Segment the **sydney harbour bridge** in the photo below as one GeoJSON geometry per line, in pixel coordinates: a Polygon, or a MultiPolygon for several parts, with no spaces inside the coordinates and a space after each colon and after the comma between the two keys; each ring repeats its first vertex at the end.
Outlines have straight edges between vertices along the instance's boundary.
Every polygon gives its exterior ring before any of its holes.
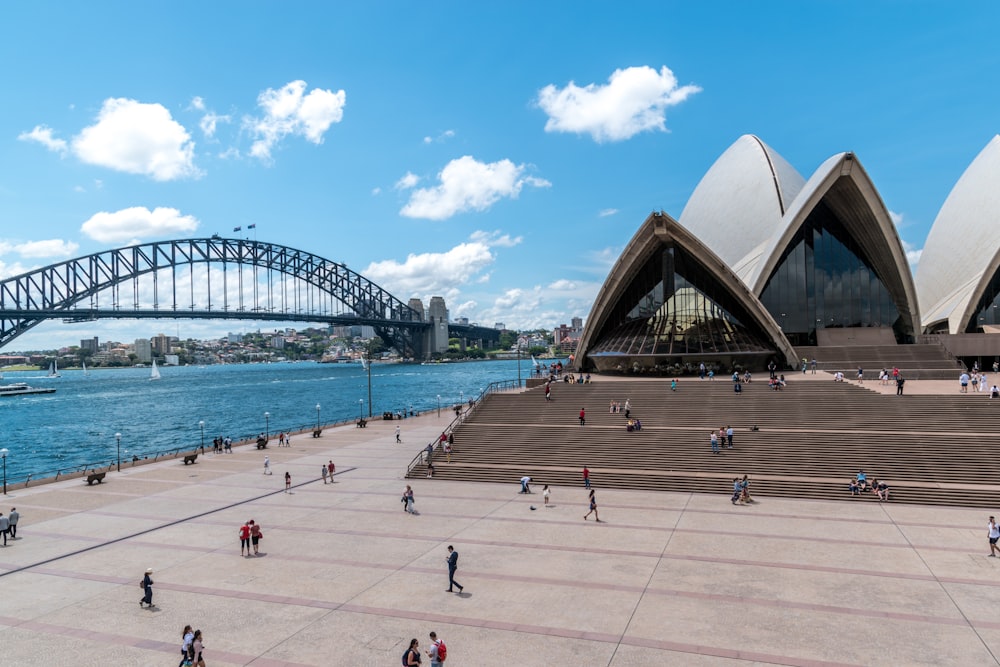
{"type": "Polygon", "coordinates": [[[426,320],[420,300],[412,299],[407,304],[343,264],[301,250],[270,243],[214,236],[207,238],[160,241],[107,250],[43,267],[0,281],[0,348],[48,319],[78,322],[112,318],[224,319],[323,323],[333,325],[368,325],[390,346],[406,357],[427,358],[430,354],[434,323],[426,320]]]}

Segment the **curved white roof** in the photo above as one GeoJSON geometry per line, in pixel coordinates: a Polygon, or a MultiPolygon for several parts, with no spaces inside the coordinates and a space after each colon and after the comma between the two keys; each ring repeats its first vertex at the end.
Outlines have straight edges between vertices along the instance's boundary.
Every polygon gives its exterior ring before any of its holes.
{"type": "Polygon", "coordinates": [[[806,181],[790,164],[756,136],[744,135],[731,145],[718,159],[701,180],[691,196],[680,217],[680,223],[726,262],[745,281],[760,259],[762,249],[770,239],[781,232],[783,215],[806,181]]]}
{"type": "Polygon", "coordinates": [[[924,328],[947,318],[950,333],[964,332],[965,320],[972,315],[968,310],[974,307],[986,282],[994,271],[996,249],[1000,247],[1000,135],[994,137],[972,162],[955,185],[938,214],[928,236],[917,268],[916,281],[924,328]]]}

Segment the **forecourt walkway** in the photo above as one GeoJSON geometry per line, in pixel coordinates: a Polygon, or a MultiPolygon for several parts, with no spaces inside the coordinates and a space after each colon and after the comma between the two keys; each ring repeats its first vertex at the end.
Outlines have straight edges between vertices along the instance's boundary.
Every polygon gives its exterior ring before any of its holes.
{"type": "Polygon", "coordinates": [[[406,463],[445,426],[448,412],[395,422],[327,429],[319,439],[297,435],[289,448],[268,448],[274,475],[263,476],[263,452],[241,447],[232,455],[202,455],[194,466],[172,460],[109,474],[104,484],[90,487],[78,479],[10,492],[2,508],[16,506],[22,515],[18,539],[0,548],[0,663],[7,665],[176,665],[184,624],[204,630],[208,665],[298,666],[303,665],[396,665],[412,636],[426,649],[431,629],[447,642],[451,667],[517,665],[544,667],[676,665],[997,665],[1000,652],[1000,558],[987,558],[986,512],[956,508],[761,498],[751,506],[732,506],[726,496],[596,489],[603,523],[584,522],[585,490],[555,487],[552,507],[542,507],[541,495],[518,495],[518,486],[412,479],[419,515],[405,514],[400,501],[406,463]],[[237,528],[250,517],[263,525],[260,557],[240,557],[237,528]],[[466,588],[462,595],[447,594],[446,545],[460,552],[457,580],[466,588]],[[154,609],[139,608],[139,581],[146,566],[155,569],[154,609]],[[332,458],[338,467],[337,484],[322,485],[319,465],[332,458]],[[292,494],[283,493],[285,470],[292,474],[292,494]],[[395,425],[402,425],[404,445],[394,444],[395,425]]]}

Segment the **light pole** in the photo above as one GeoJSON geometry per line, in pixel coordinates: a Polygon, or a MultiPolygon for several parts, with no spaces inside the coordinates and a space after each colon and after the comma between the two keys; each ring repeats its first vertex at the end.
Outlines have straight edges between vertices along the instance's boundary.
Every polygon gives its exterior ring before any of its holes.
{"type": "Polygon", "coordinates": [[[460,404],[464,404],[464,391],[460,391],[460,404]]]}
{"type": "Polygon", "coordinates": [[[3,461],[3,495],[7,495],[6,461],[6,459],[9,452],[5,447],[0,450],[0,457],[3,461]]]}
{"type": "Polygon", "coordinates": [[[315,407],[317,415],[317,419],[316,430],[319,431],[320,427],[320,416],[321,406],[318,402],[315,407]]]}
{"type": "Polygon", "coordinates": [[[364,399],[359,399],[359,419],[363,419],[363,409],[364,399]]]}
{"type": "Polygon", "coordinates": [[[115,433],[115,435],[117,446],[117,471],[120,472],[120,459],[121,461],[120,451],[121,433],[115,433]]]}
{"type": "Polygon", "coordinates": [[[367,369],[368,391],[369,417],[370,419],[372,415],[372,406],[371,383],[371,373],[372,359],[371,348],[373,339],[370,339],[368,346],[368,360],[367,369]]]}
{"type": "Polygon", "coordinates": [[[269,440],[269,419],[270,415],[268,411],[264,413],[265,421],[265,441],[269,440]]]}
{"type": "Polygon", "coordinates": [[[441,406],[440,402],[441,398],[440,395],[437,395],[437,415],[440,419],[440,412],[441,406]]]}
{"type": "Polygon", "coordinates": [[[201,452],[204,453],[205,440],[204,435],[204,426],[205,424],[203,420],[199,420],[199,425],[201,433],[201,452]]]}
{"type": "Polygon", "coordinates": [[[516,340],[517,369],[518,375],[518,389],[521,385],[520,347],[520,341],[519,336],[516,340]]]}

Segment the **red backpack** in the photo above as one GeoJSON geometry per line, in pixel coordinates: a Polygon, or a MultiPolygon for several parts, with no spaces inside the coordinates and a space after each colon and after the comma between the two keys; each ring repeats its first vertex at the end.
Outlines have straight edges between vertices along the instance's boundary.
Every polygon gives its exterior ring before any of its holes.
{"type": "Polygon", "coordinates": [[[439,662],[445,662],[447,655],[447,648],[443,640],[437,640],[437,654],[439,662]]]}

